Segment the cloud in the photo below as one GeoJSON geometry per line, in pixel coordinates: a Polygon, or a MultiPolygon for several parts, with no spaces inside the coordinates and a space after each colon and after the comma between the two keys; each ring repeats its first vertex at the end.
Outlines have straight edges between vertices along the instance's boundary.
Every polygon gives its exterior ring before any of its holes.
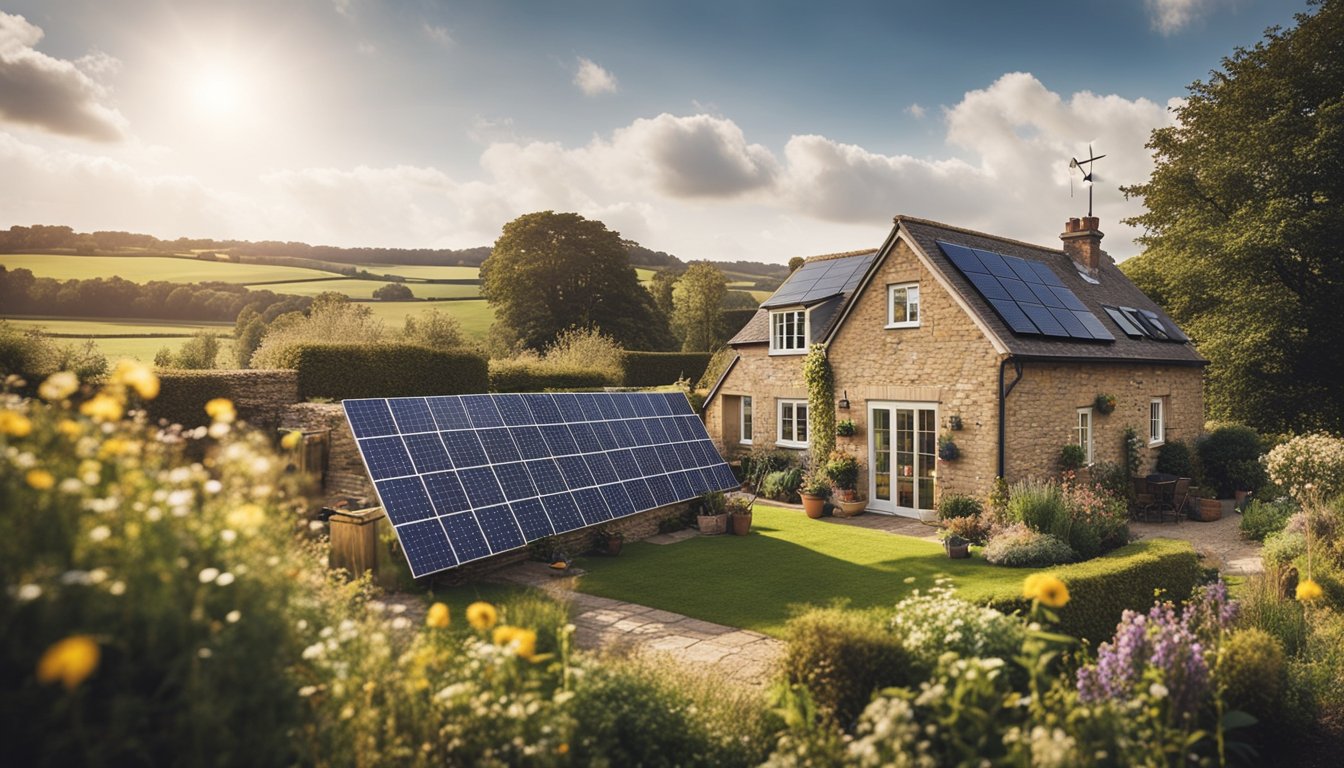
{"type": "Polygon", "coordinates": [[[617,80],[613,74],[594,62],[584,57],[578,57],[578,68],[573,81],[585,95],[592,97],[607,93],[614,93],[617,89],[617,80]]]}
{"type": "Polygon", "coordinates": [[[1151,25],[1154,30],[1165,36],[1176,34],[1189,26],[1209,12],[1214,0],[1146,0],[1151,25]]]}
{"type": "Polygon", "coordinates": [[[742,130],[730,120],[702,115],[678,117],[665,113],[651,119],[638,119],[629,126],[614,132],[610,149],[651,177],[659,190],[673,197],[690,198],[730,197],[771,184],[778,169],[777,161],[768,149],[758,144],[748,144],[742,130]]]}
{"type": "Polygon", "coordinates": [[[436,25],[432,25],[426,22],[422,25],[423,31],[430,40],[439,45],[446,48],[451,48],[457,44],[447,27],[436,25]]]}
{"type": "Polygon", "coordinates": [[[913,103],[904,110],[917,119],[923,119],[926,115],[926,109],[917,103],[913,103]]]}
{"type": "Polygon", "coordinates": [[[119,112],[101,103],[107,96],[106,89],[93,77],[114,71],[117,65],[112,57],[99,53],[89,54],[77,63],[48,56],[34,49],[45,33],[21,16],[0,12],[0,119],[31,126],[54,133],[103,142],[119,141],[126,136],[127,122],[119,112]]]}

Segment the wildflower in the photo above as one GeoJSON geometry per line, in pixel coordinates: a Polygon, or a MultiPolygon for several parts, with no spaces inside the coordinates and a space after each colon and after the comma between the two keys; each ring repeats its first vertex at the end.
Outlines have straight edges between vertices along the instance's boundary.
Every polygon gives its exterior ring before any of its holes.
{"type": "Polygon", "coordinates": [[[70,439],[78,438],[82,433],[82,427],[77,421],[70,419],[62,419],[57,426],[57,431],[61,434],[70,439]]]}
{"type": "Polygon", "coordinates": [[[101,542],[107,540],[111,535],[111,531],[109,527],[105,525],[99,525],[90,530],[89,535],[90,539],[95,542],[101,542]]]}
{"type": "Polygon", "coordinates": [[[42,469],[32,469],[27,472],[25,476],[25,480],[30,487],[37,490],[43,491],[51,489],[55,484],[55,477],[49,472],[42,469]]]}
{"type": "Polygon", "coordinates": [[[318,689],[316,686],[309,685],[301,687],[298,691],[298,694],[302,697],[309,697],[316,693],[318,689]]]}
{"type": "Polygon", "coordinates": [[[477,601],[468,606],[466,610],[466,617],[471,626],[479,631],[486,631],[494,627],[498,619],[497,609],[489,602],[477,601]]]}
{"type": "Polygon", "coordinates": [[[235,579],[234,574],[227,572],[223,572],[215,579],[215,583],[219,586],[227,586],[233,583],[235,579]]]}
{"type": "Polygon", "coordinates": [[[220,573],[218,569],[211,567],[207,567],[199,572],[198,577],[199,581],[204,584],[213,582],[219,577],[220,573]]]}
{"type": "Polygon", "coordinates": [[[78,389],[79,384],[78,377],[73,372],[63,371],[50,375],[40,386],[38,392],[43,399],[53,402],[65,400],[78,389]]]}
{"type": "Polygon", "coordinates": [[[1308,578],[1300,582],[1296,589],[1296,599],[1303,602],[1310,602],[1320,599],[1323,595],[1323,591],[1320,585],[1312,579],[1308,578]]]}
{"type": "Polygon", "coordinates": [[[147,366],[137,361],[128,359],[123,359],[118,362],[112,376],[112,381],[133,389],[142,399],[152,400],[160,393],[160,381],[156,374],[147,366]]]}
{"type": "Polygon", "coordinates": [[[411,624],[410,620],[405,617],[398,616],[391,621],[391,628],[398,630],[403,630],[409,628],[411,624]]]}
{"type": "Polygon", "coordinates": [[[226,522],[231,528],[235,528],[247,533],[255,532],[264,522],[265,514],[261,507],[255,504],[244,504],[228,512],[226,516],[226,522]]]}
{"type": "Polygon", "coordinates": [[[1156,682],[1149,686],[1149,694],[1155,699],[1160,699],[1164,698],[1168,695],[1169,691],[1166,686],[1156,682]]]}
{"type": "Polygon", "coordinates": [[[25,437],[30,433],[32,428],[31,421],[24,415],[16,411],[8,410],[0,410],[0,434],[16,437],[25,437]]]}
{"type": "Polygon", "coordinates": [[[241,612],[235,609],[226,614],[225,618],[228,623],[236,623],[240,620],[241,616],[241,612]]]}
{"type": "Polygon", "coordinates": [[[17,592],[18,599],[22,602],[26,602],[34,600],[41,596],[42,592],[41,586],[29,583],[20,586],[17,592]]]}
{"type": "Polygon", "coordinates": [[[303,433],[298,430],[293,430],[288,432],[281,440],[281,445],[283,449],[290,450],[296,449],[302,443],[303,437],[303,433]]]}
{"type": "Polygon", "coordinates": [[[1067,604],[1070,598],[1066,585],[1059,579],[1053,575],[1037,573],[1030,576],[1024,581],[1024,596],[1037,601],[1050,608],[1060,608],[1067,604]]]}
{"type": "Polygon", "coordinates": [[[535,631],[513,626],[504,625],[496,628],[492,637],[494,644],[505,647],[512,646],[518,656],[530,661],[535,659],[536,651],[536,635],[535,631]]]}
{"type": "Polygon", "coordinates": [[[233,402],[226,398],[215,398],[205,403],[205,412],[216,422],[228,423],[233,421],[236,417],[236,411],[233,402]]]}
{"type": "Polygon", "coordinates": [[[45,684],[61,681],[68,690],[73,690],[97,668],[100,658],[100,651],[96,642],[87,635],[76,635],[66,638],[52,645],[44,652],[37,665],[37,680],[45,684]]]}
{"type": "Polygon", "coordinates": [[[80,410],[82,414],[100,422],[111,422],[120,420],[124,412],[124,408],[120,400],[106,393],[99,393],[81,405],[80,410]]]}
{"type": "Polygon", "coordinates": [[[426,618],[426,625],[433,628],[447,628],[450,623],[450,614],[448,606],[441,602],[435,602],[429,609],[426,618]]]}

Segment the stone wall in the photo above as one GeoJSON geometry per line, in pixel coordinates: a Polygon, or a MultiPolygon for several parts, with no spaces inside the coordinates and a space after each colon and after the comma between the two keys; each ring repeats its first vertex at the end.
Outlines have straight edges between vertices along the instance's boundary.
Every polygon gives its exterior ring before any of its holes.
{"type": "Polygon", "coordinates": [[[286,408],[281,418],[281,428],[309,431],[328,431],[327,463],[322,494],[324,505],[348,498],[363,500],[358,506],[373,506],[377,504],[377,498],[341,405],[337,403],[296,403],[286,408]]]}
{"type": "Polygon", "coordinates": [[[274,430],[280,423],[283,411],[299,400],[297,374],[295,370],[242,370],[164,371],[159,373],[161,388],[159,395],[146,406],[152,419],[162,419],[188,427],[193,427],[210,423],[203,406],[213,398],[227,398],[233,402],[239,419],[263,430],[274,430]]]}

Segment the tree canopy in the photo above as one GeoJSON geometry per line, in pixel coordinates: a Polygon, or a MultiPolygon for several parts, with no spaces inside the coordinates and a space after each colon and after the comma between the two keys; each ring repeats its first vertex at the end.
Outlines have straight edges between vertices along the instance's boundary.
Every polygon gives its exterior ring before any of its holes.
{"type": "Polygon", "coordinates": [[[672,327],[682,343],[682,352],[710,352],[717,348],[722,341],[720,320],[727,289],[723,273],[712,265],[704,262],[698,262],[691,265],[676,282],[672,297],[673,304],[672,327]]]}
{"type": "Polygon", "coordinates": [[[542,351],[563,329],[576,328],[597,328],[627,349],[664,350],[674,343],[664,319],[655,309],[651,295],[641,285],[627,255],[627,244],[600,221],[589,220],[577,214],[546,211],[524,215],[506,224],[491,253],[481,267],[481,292],[496,312],[497,321],[511,328],[526,347],[542,351]]]}
{"type": "Polygon", "coordinates": [[[1148,144],[1155,157],[1155,168],[1148,182],[1124,189],[1127,196],[1142,197],[1147,212],[1128,221],[1144,228],[1145,253],[1124,263],[1125,271],[1184,327],[1211,361],[1207,403],[1211,418],[1246,422],[1271,431],[1344,430],[1344,346],[1339,343],[1344,326],[1339,313],[1344,304],[1344,1],[1326,0],[1298,17],[1295,29],[1271,28],[1254,48],[1238,48],[1207,81],[1192,84],[1187,102],[1176,109],[1177,124],[1154,131],[1148,144]]]}

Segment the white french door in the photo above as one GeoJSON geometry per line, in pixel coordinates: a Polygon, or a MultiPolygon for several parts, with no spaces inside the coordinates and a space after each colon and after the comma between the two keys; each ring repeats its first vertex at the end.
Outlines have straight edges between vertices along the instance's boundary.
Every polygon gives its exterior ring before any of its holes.
{"type": "Polygon", "coordinates": [[[926,516],[933,509],[937,443],[937,420],[936,405],[931,403],[870,402],[868,406],[869,440],[869,501],[868,509],[914,517],[926,516]]]}

